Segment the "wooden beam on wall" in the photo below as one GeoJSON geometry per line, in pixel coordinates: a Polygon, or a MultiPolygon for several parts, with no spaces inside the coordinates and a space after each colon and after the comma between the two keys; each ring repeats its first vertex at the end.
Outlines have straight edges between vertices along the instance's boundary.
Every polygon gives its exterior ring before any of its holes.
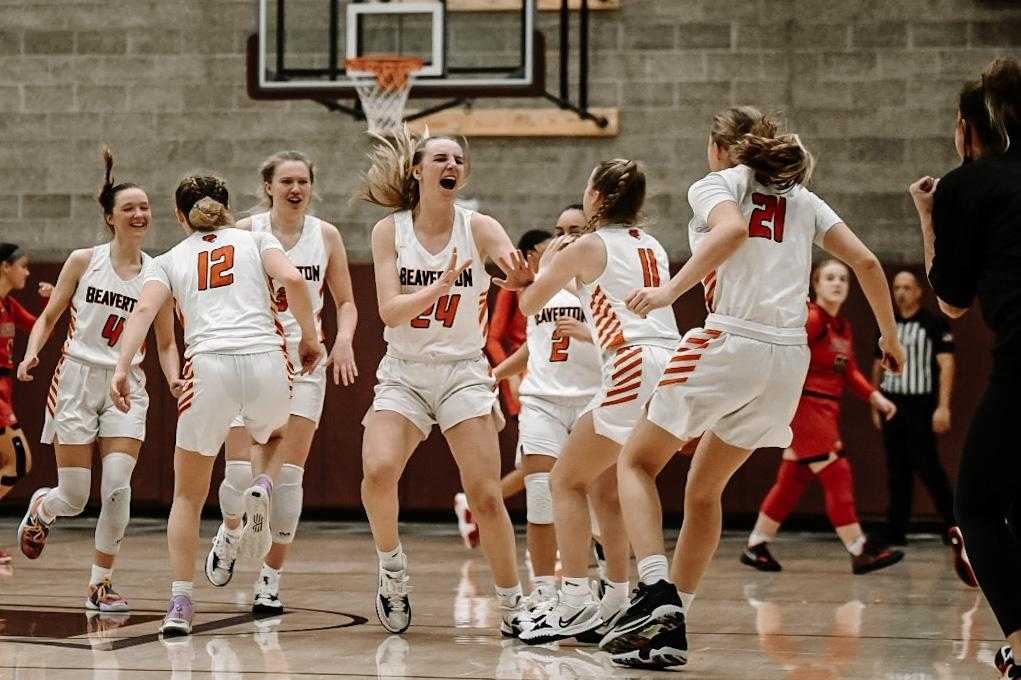
{"type": "Polygon", "coordinates": [[[555,108],[495,108],[491,109],[451,109],[412,122],[410,126],[417,132],[427,125],[430,133],[471,137],[616,137],[619,133],[619,110],[615,108],[600,108],[591,110],[593,114],[607,117],[608,127],[600,128],[593,121],[580,119],[576,113],[555,108]]]}
{"type": "MultiPolygon", "coordinates": [[[[522,0],[447,0],[446,6],[448,11],[457,12],[506,11],[519,11],[522,7],[522,0]]],[[[620,10],[622,0],[589,0],[589,10],[620,10]]],[[[562,0],[537,0],[538,9],[542,11],[560,11],[562,0]]],[[[569,5],[572,10],[579,10],[582,0],[569,0],[569,5]]],[[[411,2],[416,0],[398,0],[402,2],[411,2]]]]}

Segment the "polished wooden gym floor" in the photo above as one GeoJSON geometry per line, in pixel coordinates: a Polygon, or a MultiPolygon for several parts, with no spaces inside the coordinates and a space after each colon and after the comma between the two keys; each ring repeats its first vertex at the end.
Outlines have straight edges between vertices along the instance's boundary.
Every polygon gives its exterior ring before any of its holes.
{"type": "MultiPolygon", "coordinates": [[[[404,636],[387,636],[374,617],[375,556],[366,525],[310,522],[301,527],[281,593],[288,612],[279,618],[255,620],[248,614],[254,570],[248,564],[225,589],[211,588],[196,565],[196,634],[166,645],[156,633],[168,598],[168,566],[163,522],[135,519],[126,537],[115,585],[137,609],[129,615],[88,617],[82,606],[92,540],[90,519],[59,522],[41,559],[31,563],[19,554],[0,573],[0,679],[86,678],[121,680],[129,678],[346,678],[464,678],[551,679],[664,677],[662,673],[617,669],[596,648],[568,645],[533,647],[500,638],[489,576],[480,553],[465,550],[451,525],[406,525],[402,535],[411,563],[413,626],[404,636]]],[[[896,680],[996,678],[991,659],[1000,642],[1000,632],[980,593],[961,584],[952,573],[948,549],[932,536],[913,539],[904,562],[878,574],[852,577],[847,556],[833,535],[788,534],[776,543],[774,552],[786,569],[780,574],[761,574],[737,563],[743,535],[727,535],[689,618],[690,663],[682,672],[689,678],[764,679],[878,678],[896,680]]],[[[1,544],[13,548],[17,522],[0,519],[1,544]]],[[[203,557],[215,524],[203,525],[203,557]]]]}

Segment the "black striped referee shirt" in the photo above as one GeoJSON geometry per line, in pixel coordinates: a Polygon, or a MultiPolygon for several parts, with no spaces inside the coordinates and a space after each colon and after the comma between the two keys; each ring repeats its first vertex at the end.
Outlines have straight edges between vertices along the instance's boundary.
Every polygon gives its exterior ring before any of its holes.
{"type": "MultiPolygon", "coordinates": [[[[948,323],[940,316],[924,308],[920,308],[913,316],[905,318],[896,313],[898,338],[906,353],[906,361],[903,373],[899,375],[888,372],[884,373],[880,388],[885,394],[900,395],[938,395],[939,385],[939,370],[936,355],[954,352],[953,336],[948,323]]],[[[876,357],[881,358],[877,342],[876,357]]]]}

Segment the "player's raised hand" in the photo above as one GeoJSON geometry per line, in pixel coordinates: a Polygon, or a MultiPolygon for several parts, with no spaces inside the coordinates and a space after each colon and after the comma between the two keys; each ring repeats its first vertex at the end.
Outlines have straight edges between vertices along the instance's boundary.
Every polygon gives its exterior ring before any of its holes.
{"type": "Polygon", "coordinates": [[[936,186],[938,185],[939,179],[928,176],[923,176],[909,186],[909,192],[915,205],[917,211],[922,214],[931,214],[936,186]]]}
{"type": "Polygon", "coordinates": [[[110,386],[110,396],[116,408],[122,412],[128,413],[130,409],[130,400],[131,388],[128,374],[119,365],[115,370],[110,386]]]}
{"type": "Polygon", "coordinates": [[[472,263],[471,259],[467,260],[459,266],[457,262],[458,252],[456,246],[452,251],[451,259],[443,273],[437,281],[437,283],[443,294],[446,294],[455,283],[459,279],[461,275],[472,263]]]}
{"type": "Polygon", "coordinates": [[[650,312],[656,309],[666,307],[672,304],[673,300],[667,287],[647,287],[638,289],[629,294],[625,300],[628,309],[643,318],[650,312]]]}
{"type": "Polygon", "coordinates": [[[511,252],[509,257],[501,257],[497,259],[497,263],[504,273],[505,279],[494,279],[493,283],[505,289],[517,291],[523,290],[535,280],[535,273],[532,269],[528,260],[518,249],[511,252]]]}
{"type": "Polygon", "coordinates": [[[890,339],[883,335],[879,340],[879,346],[883,354],[882,365],[885,369],[895,374],[902,374],[906,359],[906,352],[896,337],[890,339]]]}
{"type": "Polygon", "coordinates": [[[584,341],[593,341],[589,327],[585,324],[572,317],[559,317],[555,323],[555,333],[556,337],[569,337],[584,341]]]}
{"type": "Polygon", "coordinates": [[[28,382],[33,381],[34,377],[29,372],[39,364],[37,356],[27,356],[27,354],[17,368],[17,377],[19,381],[28,382]]]}

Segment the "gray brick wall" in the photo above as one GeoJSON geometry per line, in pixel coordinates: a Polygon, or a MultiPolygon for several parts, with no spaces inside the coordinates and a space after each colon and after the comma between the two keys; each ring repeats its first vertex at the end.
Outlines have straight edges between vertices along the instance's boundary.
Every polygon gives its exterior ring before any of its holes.
{"type": "MultiPolygon", "coordinates": [[[[835,2],[828,0],[623,0],[624,10],[593,14],[592,104],[621,107],[623,134],[612,140],[472,140],[475,174],[466,192],[516,235],[528,228],[549,225],[560,206],[578,199],[589,169],[601,158],[627,155],[647,162],[650,178],[649,218],[675,258],[686,257],[687,186],[705,172],[705,136],[711,114],[722,105],[749,103],[783,113],[820,160],[814,187],[883,258],[892,261],[916,261],[920,258],[913,211],[904,189],[919,173],[942,173],[956,163],[951,140],[955,95],[961,83],[997,55],[1021,56],[1021,6],[1002,0],[926,0],[835,2]]],[[[309,151],[319,163],[317,212],[342,228],[355,261],[368,258],[367,230],[382,211],[350,202],[367,146],[360,124],[308,102],[261,103],[246,98],[242,46],[256,19],[252,0],[115,0],[4,0],[0,5],[0,234],[52,260],[105,235],[92,195],[100,178],[98,146],[107,141],[117,152],[119,177],[139,182],[149,190],[157,218],[151,245],[154,252],[168,247],[182,235],[171,215],[171,192],[182,173],[197,169],[219,170],[231,184],[236,209],[253,205],[258,162],[275,150],[294,147],[309,151]]],[[[482,30],[455,36],[460,48],[482,52],[507,49],[482,30]]],[[[543,15],[541,24],[552,27],[554,16],[543,15]]]]}

